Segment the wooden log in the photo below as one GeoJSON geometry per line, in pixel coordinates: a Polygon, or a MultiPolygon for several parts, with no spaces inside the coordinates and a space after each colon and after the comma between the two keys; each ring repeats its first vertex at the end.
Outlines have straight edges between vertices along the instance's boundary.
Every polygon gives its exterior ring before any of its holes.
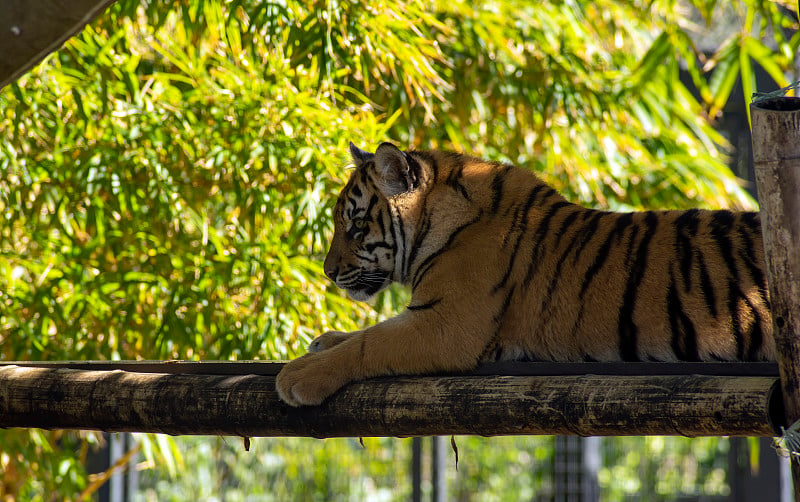
{"type": "MultiPolygon", "coordinates": [[[[753,154],[757,188],[762,217],[762,228],[769,283],[770,298],[773,324],[787,423],[791,424],[800,418],[800,98],[781,97],[751,103],[753,154]]],[[[800,502],[800,464],[792,461],[792,468],[796,502],[800,502]]]]}
{"type": "Polygon", "coordinates": [[[0,89],[42,60],[45,56],[59,48],[67,39],[75,34],[97,15],[113,2],[113,0],[0,0],[0,67],[0,89]]]}
{"type": "Polygon", "coordinates": [[[567,375],[563,376],[497,375],[436,376],[377,378],[348,385],[319,407],[291,408],[280,401],[275,390],[275,375],[222,375],[151,373],[117,370],[92,370],[0,365],[0,427],[33,427],[49,429],[82,429],[208,435],[344,437],[445,435],[456,434],[486,435],[569,434],[584,435],[673,435],[696,436],[720,435],[773,436],[783,413],[776,376],[650,375],[567,375]]]}

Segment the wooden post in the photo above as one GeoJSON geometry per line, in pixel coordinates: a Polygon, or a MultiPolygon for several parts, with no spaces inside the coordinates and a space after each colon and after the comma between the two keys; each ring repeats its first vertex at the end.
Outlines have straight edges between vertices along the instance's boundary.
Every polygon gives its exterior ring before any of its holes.
{"type": "Polygon", "coordinates": [[[97,15],[105,9],[114,0],[0,0],[0,67],[0,89],[40,62],[45,56],[56,50],[69,38],[78,32],[97,15]]]}
{"type": "MultiPolygon", "coordinates": [[[[753,155],[759,201],[762,211],[762,228],[768,272],[771,309],[773,315],[774,331],[787,423],[791,424],[800,418],[800,98],[781,97],[751,103],[753,155]]],[[[800,462],[792,461],[795,501],[800,502],[800,462]]]]}

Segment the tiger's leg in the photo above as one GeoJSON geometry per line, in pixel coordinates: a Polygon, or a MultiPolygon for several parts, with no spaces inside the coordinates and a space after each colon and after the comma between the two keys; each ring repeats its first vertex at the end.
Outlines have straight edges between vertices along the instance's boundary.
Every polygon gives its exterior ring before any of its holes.
{"type": "Polygon", "coordinates": [[[442,371],[460,371],[472,369],[476,366],[490,336],[486,336],[490,322],[479,322],[472,316],[451,312],[450,318],[465,321],[458,324],[443,324],[441,315],[431,309],[424,311],[406,311],[398,316],[361,331],[355,332],[336,345],[326,350],[307,354],[288,363],[278,375],[276,384],[279,395],[284,401],[293,406],[320,404],[326,398],[351,381],[377,376],[399,374],[418,374],[442,371]]]}

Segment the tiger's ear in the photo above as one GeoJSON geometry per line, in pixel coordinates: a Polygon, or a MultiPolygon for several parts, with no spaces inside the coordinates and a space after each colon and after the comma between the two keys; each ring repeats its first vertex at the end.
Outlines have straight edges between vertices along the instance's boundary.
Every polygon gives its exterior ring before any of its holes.
{"type": "Polygon", "coordinates": [[[415,188],[417,184],[417,175],[411,168],[409,161],[405,154],[394,145],[385,141],[377,149],[375,153],[375,166],[377,171],[378,187],[386,197],[390,197],[407,192],[415,188]]]}
{"type": "Polygon", "coordinates": [[[352,142],[350,142],[349,148],[352,159],[355,166],[359,167],[369,160],[373,158],[375,154],[368,152],[364,151],[360,149],[352,142]]]}

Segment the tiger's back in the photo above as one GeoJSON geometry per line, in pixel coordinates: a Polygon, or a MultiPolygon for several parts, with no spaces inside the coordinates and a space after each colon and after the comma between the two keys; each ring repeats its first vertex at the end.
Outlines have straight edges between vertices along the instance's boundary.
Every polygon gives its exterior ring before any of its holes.
{"type": "MultiPolygon", "coordinates": [[[[419,156],[438,173],[421,211],[435,221],[434,210],[470,206],[471,210],[462,209],[462,222],[448,222],[450,232],[439,238],[447,241],[464,224],[478,217],[472,237],[486,246],[479,271],[492,278],[482,300],[496,305],[492,315],[497,327],[481,359],[672,361],[676,360],[771,360],[775,356],[758,213],[702,210],[616,213],[588,209],[568,202],[531,173],[521,169],[441,152],[418,152],[419,156]]],[[[413,296],[425,297],[424,268],[412,277],[413,296]]],[[[415,244],[424,247],[424,238],[415,244]]]]}
{"type": "MultiPolygon", "coordinates": [[[[617,213],[593,210],[569,202],[533,174],[520,168],[441,151],[402,151],[384,142],[373,155],[351,147],[356,169],[339,197],[334,212],[335,233],[325,264],[325,274],[356,299],[366,299],[396,280],[411,287],[412,297],[407,309],[394,318],[352,334],[330,333],[315,341],[304,367],[340,367],[340,373],[329,369],[327,377],[342,384],[354,379],[393,373],[409,374],[470,369],[482,362],[495,360],[630,361],[773,360],[774,346],[758,213],[702,210],[617,213]]],[[[281,394],[291,404],[305,404],[298,381],[318,380],[298,363],[281,394]]],[[[316,390],[336,385],[317,381],[316,390]]]]}
{"type": "Polygon", "coordinates": [[[541,240],[510,255],[534,258],[523,265],[508,259],[509,279],[498,283],[499,287],[523,292],[519,302],[511,302],[505,316],[510,343],[505,341],[504,333],[499,334],[495,357],[558,360],[635,361],[768,360],[774,357],[758,218],[757,214],[714,211],[611,213],[588,210],[575,206],[559,206],[556,202],[532,223],[535,228],[552,227],[541,240]],[[538,324],[543,341],[514,332],[516,326],[538,324]]]}

